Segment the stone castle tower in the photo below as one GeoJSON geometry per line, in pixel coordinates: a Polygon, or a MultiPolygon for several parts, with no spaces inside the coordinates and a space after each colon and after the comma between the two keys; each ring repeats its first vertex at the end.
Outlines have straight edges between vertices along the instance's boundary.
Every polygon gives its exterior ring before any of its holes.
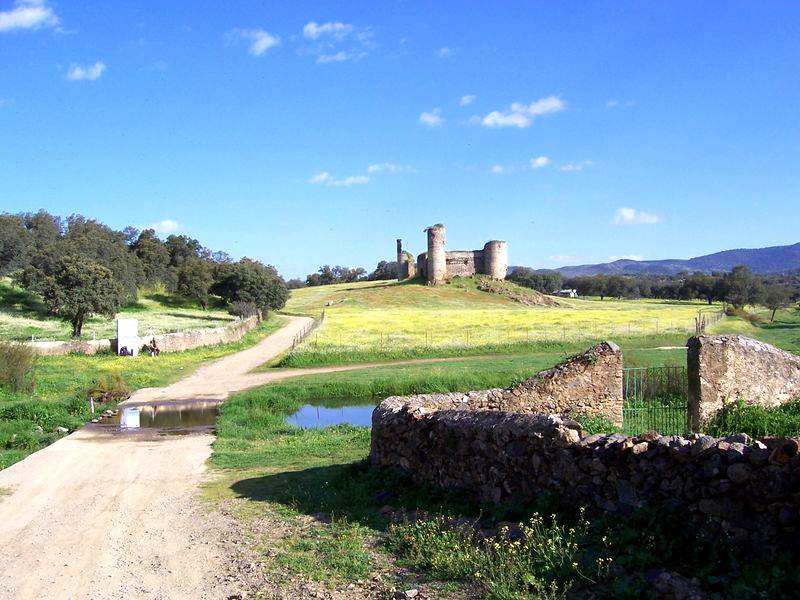
{"type": "Polygon", "coordinates": [[[421,276],[431,285],[439,285],[456,276],[470,276],[476,274],[483,274],[495,279],[505,279],[508,267],[508,246],[506,241],[494,240],[487,242],[482,250],[462,251],[446,251],[446,229],[441,223],[426,228],[427,240],[427,252],[419,254],[415,266],[412,254],[403,251],[401,238],[397,240],[397,252],[398,280],[403,280],[421,276]]]}

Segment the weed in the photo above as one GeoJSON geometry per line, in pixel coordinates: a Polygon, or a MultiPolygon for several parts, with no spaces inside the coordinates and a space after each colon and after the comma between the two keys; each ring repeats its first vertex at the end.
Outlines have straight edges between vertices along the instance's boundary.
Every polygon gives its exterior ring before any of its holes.
{"type": "Polygon", "coordinates": [[[13,393],[31,393],[35,385],[35,366],[38,358],[35,350],[22,343],[14,343],[0,342],[0,385],[7,386],[13,393]]]}

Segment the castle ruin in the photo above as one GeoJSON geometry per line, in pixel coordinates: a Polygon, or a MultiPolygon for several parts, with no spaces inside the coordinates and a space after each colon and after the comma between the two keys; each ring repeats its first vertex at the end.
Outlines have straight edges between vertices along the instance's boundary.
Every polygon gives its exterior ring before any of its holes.
{"type": "Polygon", "coordinates": [[[413,255],[403,250],[401,239],[397,239],[397,258],[398,280],[412,279],[418,277],[425,279],[430,286],[444,283],[452,277],[482,274],[498,280],[505,279],[508,267],[508,246],[506,241],[494,240],[487,242],[481,250],[461,251],[446,251],[445,246],[445,227],[439,224],[426,228],[427,238],[427,251],[418,255],[415,264],[413,255]]]}

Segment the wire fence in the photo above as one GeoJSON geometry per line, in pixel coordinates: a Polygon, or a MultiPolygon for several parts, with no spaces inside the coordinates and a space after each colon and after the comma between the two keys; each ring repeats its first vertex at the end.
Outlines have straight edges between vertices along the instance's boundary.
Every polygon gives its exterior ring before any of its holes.
{"type": "Polygon", "coordinates": [[[634,435],[649,431],[656,431],[665,435],[681,435],[689,432],[688,405],[688,380],[686,366],[661,366],[657,367],[625,368],[623,372],[623,428],[626,433],[634,435]]]}

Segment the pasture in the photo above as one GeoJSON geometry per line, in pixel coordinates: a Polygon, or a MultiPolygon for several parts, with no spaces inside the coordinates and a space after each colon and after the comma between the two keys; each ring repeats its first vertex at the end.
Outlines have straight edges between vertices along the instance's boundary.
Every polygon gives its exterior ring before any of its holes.
{"type": "MultiPolygon", "coordinates": [[[[201,328],[222,326],[236,319],[223,308],[213,305],[205,311],[195,303],[177,296],[157,291],[141,291],[137,302],[127,305],[118,313],[118,318],[138,318],[140,334],[145,336],[201,328]]],[[[42,300],[38,297],[16,286],[7,278],[1,278],[0,283],[0,340],[70,340],[71,329],[69,323],[58,318],[48,315],[42,300]]],[[[94,316],[86,320],[83,338],[112,338],[116,335],[115,320],[100,316],[94,316]]]]}
{"type": "MultiPolygon", "coordinates": [[[[640,300],[558,299],[559,307],[526,306],[503,296],[478,290],[473,279],[463,278],[442,286],[430,287],[414,282],[368,282],[317,287],[294,290],[286,308],[288,312],[326,315],[323,324],[282,363],[293,366],[421,356],[443,356],[580,347],[602,339],[647,339],[650,346],[682,345],[695,329],[695,318],[702,312],[716,317],[722,308],[699,302],[640,300]]],[[[510,288],[525,293],[525,289],[509,283],[510,288]]]]}

